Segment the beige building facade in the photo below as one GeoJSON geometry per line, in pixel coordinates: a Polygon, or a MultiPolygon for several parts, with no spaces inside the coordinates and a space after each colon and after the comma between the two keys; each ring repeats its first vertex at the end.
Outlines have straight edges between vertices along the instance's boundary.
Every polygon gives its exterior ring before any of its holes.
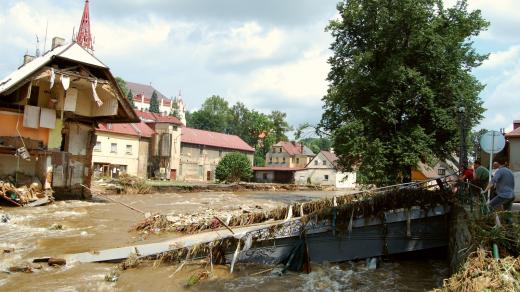
{"type": "Polygon", "coordinates": [[[302,144],[291,141],[292,142],[285,141],[281,141],[274,145],[273,145],[271,150],[266,155],[266,166],[276,167],[297,168],[302,168],[306,166],[314,156],[314,154],[309,148],[302,144]]]}
{"type": "Polygon", "coordinates": [[[253,166],[254,149],[237,136],[184,127],[182,129],[180,155],[179,170],[177,179],[183,181],[215,182],[215,171],[218,164],[225,155],[232,152],[240,152],[246,155],[253,166]]]}
{"type": "Polygon", "coordinates": [[[145,124],[141,123],[124,124],[100,124],[96,132],[96,142],[93,149],[93,160],[94,172],[96,176],[117,177],[123,173],[143,178],[147,178],[147,174],[150,145],[153,130],[145,124]]]}

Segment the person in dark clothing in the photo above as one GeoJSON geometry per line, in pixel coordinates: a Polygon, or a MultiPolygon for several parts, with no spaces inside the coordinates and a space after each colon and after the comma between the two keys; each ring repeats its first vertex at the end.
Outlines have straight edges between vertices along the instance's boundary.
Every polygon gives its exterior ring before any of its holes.
{"type": "Polygon", "coordinates": [[[514,198],[514,189],[515,185],[513,172],[506,167],[504,161],[500,160],[496,160],[495,162],[498,163],[498,168],[493,176],[491,181],[488,185],[484,191],[488,192],[487,191],[493,187],[494,187],[497,194],[497,196],[490,200],[488,204],[490,211],[495,211],[501,206],[507,211],[511,211],[514,198]]]}

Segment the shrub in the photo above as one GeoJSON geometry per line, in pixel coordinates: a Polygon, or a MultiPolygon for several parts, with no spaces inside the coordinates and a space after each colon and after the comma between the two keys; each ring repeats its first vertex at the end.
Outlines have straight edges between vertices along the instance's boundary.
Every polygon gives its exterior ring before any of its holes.
{"type": "Polygon", "coordinates": [[[252,175],[252,169],[250,161],[245,154],[237,152],[233,152],[225,155],[222,159],[217,166],[215,174],[217,180],[221,181],[230,182],[235,182],[249,180],[252,175]]]}

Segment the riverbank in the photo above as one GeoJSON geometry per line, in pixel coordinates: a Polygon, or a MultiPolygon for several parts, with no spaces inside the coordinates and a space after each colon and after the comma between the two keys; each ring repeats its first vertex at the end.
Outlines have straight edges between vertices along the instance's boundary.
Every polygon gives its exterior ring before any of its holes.
{"type": "Polygon", "coordinates": [[[145,180],[129,176],[118,179],[99,179],[93,182],[92,189],[101,194],[135,194],[158,193],[179,193],[202,192],[239,192],[262,191],[343,191],[347,192],[353,189],[337,189],[331,186],[287,184],[273,183],[265,183],[243,182],[225,184],[225,183],[184,182],[170,181],[145,180]]]}

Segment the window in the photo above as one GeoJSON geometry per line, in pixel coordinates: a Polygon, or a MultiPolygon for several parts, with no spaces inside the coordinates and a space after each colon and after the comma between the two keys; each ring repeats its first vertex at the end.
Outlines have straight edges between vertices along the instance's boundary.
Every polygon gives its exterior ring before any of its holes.
{"type": "Polygon", "coordinates": [[[296,164],[299,164],[299,158],[296,158],[296,164]]]}
{"type": "Polygon", "coordinates": [[[101,151],[101,143],[100,141],[96,141],[96,143],[93,150],[99,152],[101,151]]]}
{"type": "Polygon", "coordinates": [[[444,168],[439,168],[438,171],[438,175],[441,176],[445,175],[446,171],[444,168]]]}
{"type": "Polygon", "coordinates": [[[328,175],[324,175],[324,180],[327,181],[328,181],[329,177],[328,175]]]}
{"type": "Polygon", "coordinates": [[[222,157],[223,152],[220,148],[219,153],[219,157],[222,157]]]}
{"type": "Polygon", "coordinates": [[[326,160],[325,160],[322,162],[324,164],[322,165],[326,165],[326,160]]]}
{"type": "Polygon", "coordinates": [[[273,158],[271,157],[269,157],[269,162],[272,163],[273,162],[273,158]]]}
{"type": "Polygon", "coordinates": [[[113,153],[117,153],[117,143],[111,143],[111,148],[110,152],[113,153]]]}
{"type": "Polygon", "coordinates": [[[268,177],[267,173],[263,173],[263,180],[267,180],[268,178],[268,177]]]}
{"type": "Polygon", "coordinates": [[[199,147],[199,154],[202,155],[203,153],[203,147],[201,144],[199,147]]]}
{"type": "Polygon", "coordinates": [[[280,146],[279,151],[280,154],[282,152],[282,148],[280,146]]]}
{"type": "Polygon", "coordinates": [[[132,154],[132,145],[126,145],[126,154],[132,154]]]}
{"type": "Polygon", "coordinates": [[[316,165],[318,165],[318,160],[315,160],[314,165],[318,166],[316,165]]]}
{"type": "Polygon", "coordinates": [[[284,156],[282,161],[283,161],[284,164],[286,162],[286,158],[284,156]]]}

